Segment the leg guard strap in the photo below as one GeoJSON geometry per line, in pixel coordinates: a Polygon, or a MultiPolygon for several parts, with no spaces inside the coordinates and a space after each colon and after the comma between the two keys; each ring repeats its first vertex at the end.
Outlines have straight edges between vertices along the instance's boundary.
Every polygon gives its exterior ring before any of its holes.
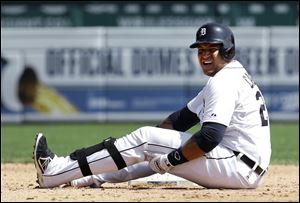
{"type": "Polygon", "coordinates": [[[107,138],[109,139],[104,140],[103,145],[104,143],[104,146],[108,151],[110,155],[114,161],[118,169],[119,170],[123,168],[127,167],[127,166],[123,158],[118,150],[114,144],[114,143],[116,139],[114,138],[107,138]]]}
{"type": "Polygon", "coordinates": [[[92,173],[90,169],[89,165],[86,158],[87,156],[86,152],[84,148],[81,149],[74,152],[76,152],[76,157],[78,161],[79,166],[83,175],[83,176],[87,176],[92,175],[92,173]]]}
{"type": "Polygon", "coordinates": [[[114,161],[119,170],[127,166],[125,162],[117,148],[115,147],[114,143],[116,139],[114,138],[109,137],[102,142],[100,143],[87,148],[82,148],[77,150],[70,154],[70,158],[74,160],[78,160],[78,163],[82,173],[84,177],[85,176],[93,175],[91,171],[86,157],[105,148],[106,149],[107,149],[110,155],[114,161]]]}

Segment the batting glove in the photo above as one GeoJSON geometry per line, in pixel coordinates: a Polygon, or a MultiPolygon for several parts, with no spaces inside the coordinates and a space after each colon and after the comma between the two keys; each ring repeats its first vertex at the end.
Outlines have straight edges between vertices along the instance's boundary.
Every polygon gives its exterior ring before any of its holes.
{"type": "Polygon", "coordinates": [[[167,159],[168,154],[163,154],[165,155],[160,155],[156,156],[150,160],[149,164],[151,169],[156,172],[160,174],[163,174],[171,170],[174,166],[169,162],[168,157],[167,159]]]}

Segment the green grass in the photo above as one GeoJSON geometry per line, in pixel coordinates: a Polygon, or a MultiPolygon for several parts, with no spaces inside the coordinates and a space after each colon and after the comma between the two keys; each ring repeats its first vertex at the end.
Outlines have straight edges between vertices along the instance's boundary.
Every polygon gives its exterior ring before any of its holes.
{"type": "Polygon", "coordinates": [[[11,125],[1,125],[1,162],[31,162],[32,153],[35,135],[38,132],[42,132],[46,135],[49,146],[53,151],[59,155],[67,155],[76,149],[96,144],[100,142],[105,138],[110,136],[115,137],[120,137],[143,125],[141,123],[101,124],[94,123],[90,124],[68,123],[60,124],[54,123],[56,124],[33,124],[11,125]]]}
{"type": "MultiPolygon", "coordinates": [[[[120,137],[142,126],[149,125],[154,127],[155,123],[138,123],[93,123],[89,124],[85,123],[82,124],[78,123],[50,124],[9,124],[1,125],[1,162],[32,162],[32,153],[35,134],[38,132],[42,132],[47,136],[48,144],[53,151],[59,155],[67,155],[76,149],[93,145],[100,142],[105,138],[110,136],[115,137],[120,137]]],[[[271,163],[274,164],[299,164],[299,123],[282,123],[272,122],[271,127],[272,156],[271,163]]],[[[195,132],[199,127],[190,129],[190,132],[195,132]]]]}
{"type": "Polygon", "coordinates": [[[271,123],[271,136],[272,152],[271,163],[282,164],[299,164],[299,123],[271,123]]]}

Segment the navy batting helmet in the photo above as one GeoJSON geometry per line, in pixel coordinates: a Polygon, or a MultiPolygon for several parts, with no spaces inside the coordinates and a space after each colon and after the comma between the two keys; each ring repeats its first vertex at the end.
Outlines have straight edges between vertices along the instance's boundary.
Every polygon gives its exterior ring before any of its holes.
{"type": "Polygon", "coordinates": [[[205,43],[221,44],[220,53],[224,59],[229,60],[230,60],[234,57],[235,53],[235,47],[234,36],[231,30],[227,27],[223,25],[215,23],[208,23],[206,24],[205,24],[199,28],[196,34],[196,42],[190,45],[190,48],[197,48],[200,44],[205,43]]]}

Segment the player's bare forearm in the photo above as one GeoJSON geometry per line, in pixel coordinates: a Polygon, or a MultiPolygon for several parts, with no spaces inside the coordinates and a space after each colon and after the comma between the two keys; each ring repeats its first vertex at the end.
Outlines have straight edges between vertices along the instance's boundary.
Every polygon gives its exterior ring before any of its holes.
{"type": "MultiPolygon", "coordinates": [[[[191,160],[192,160],[204,155],[205,153],[198,145],[196,139],[193,137],[192,137],[183,145],[182,150],[182,152],[186,159],[191,160]]],[[[158,127],[163,128],[170,129],[174,129],[172,122],[169,118],[165,118],[158,126],[158,127]]]]}
{"type": "Polygon", "coordinates": [[[198,145],[195,138],[193,137],[191,137],[182,147],[182,153],[187,160],[191,160],[195,159],[204,155],[205,153],[198,145]]]}
{"type": "Polygon", "coordinates": [[[196,139],[193,137],[187,141],[182,147],[183,148],[179,149],[173,151],[168,154],[159,155],[157,156],[153,154],[149,153],[146,153],[148,157],[149,159],[150,157],[149,165],[152,170],[158,173],[163,174],[169,171],[175,166],[197,158],[201,156],[205,153],[198,145],[196,139]]]}
{"type": "Polygon", "coordinates": [[[164,119],[158,126],[158,127],[168,129],[174,129],[173,126],[173,125],[170,119],[168,118],[164,119]]]}

